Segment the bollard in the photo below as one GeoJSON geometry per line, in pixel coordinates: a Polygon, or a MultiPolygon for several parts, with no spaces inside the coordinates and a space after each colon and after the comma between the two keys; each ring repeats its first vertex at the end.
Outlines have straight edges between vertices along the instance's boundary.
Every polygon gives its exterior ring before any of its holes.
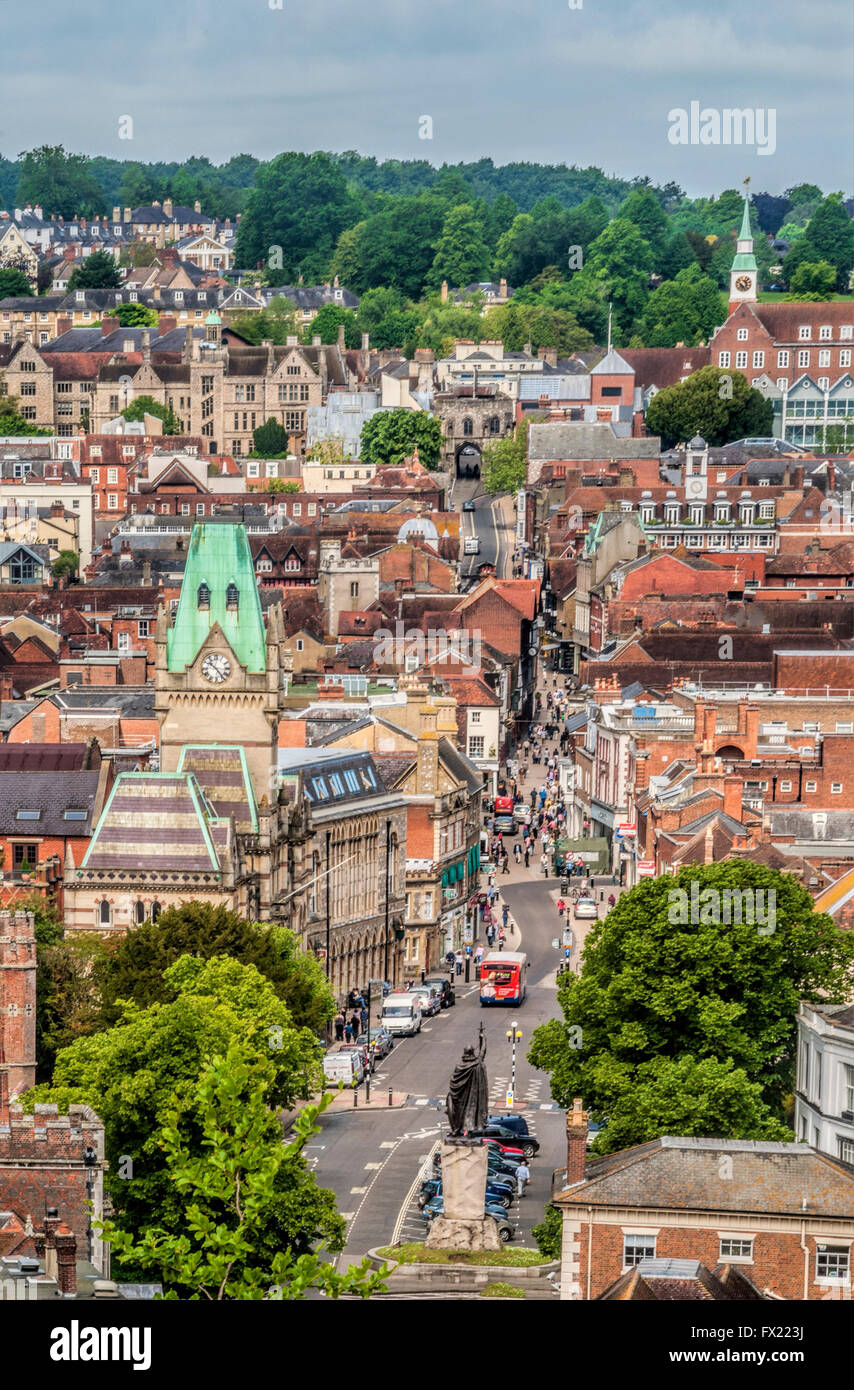
{"type": "Polygon", "coordinates": [[[370,1071],[366,1075],[366,1104],[370,1104],[370,1071]]]}
{"type": "Polygon", "coordinates": [[[356,1087],[354,1086],[353,1094],[354,1098],[353,1103],[353,1109],[358,1108],[358,1092],[356,1087]]]}
{"type": "Polygon", "coordinates": [[[388,1104],[390,1108],[393,1104],[393,1092],[392,1088],[389,1088],[388,1093],[388,1104]]]}

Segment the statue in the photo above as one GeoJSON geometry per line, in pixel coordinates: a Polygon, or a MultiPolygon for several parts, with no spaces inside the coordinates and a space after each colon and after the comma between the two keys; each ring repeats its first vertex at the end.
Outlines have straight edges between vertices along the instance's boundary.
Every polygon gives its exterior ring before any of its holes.
{"type": "Polygon", "coordinates": [[[488,1086],[485,1066],[486,1044],[483,1027],[481,1022],[477,1053],[472,1045],[465,1047],[462,1059],[453,1072],[446,1100],[446,1105],[451,1137],[462,1137],[464,1131],[483,1128],[488,1116],[488,1086]]]}

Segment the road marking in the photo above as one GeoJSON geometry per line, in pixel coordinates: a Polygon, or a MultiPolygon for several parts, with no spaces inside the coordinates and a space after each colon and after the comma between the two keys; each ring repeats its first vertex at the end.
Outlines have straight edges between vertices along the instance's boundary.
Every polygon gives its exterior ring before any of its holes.
{"type": "Polygon", "coordinates": [[[425,1128],[419,1131],[405,1133],[402,1137],[405,1140],[424,1139],[433,1135],[439,1133],[439,1126],[435,1126],[431,1128],[425,1128]]]}
{"type": "Polygon", "coordinates": [[[415,1100],[415,1106],[427,1106],[430,1102],[428,1098],[420,1098],[415,1100]]]}
{"type": "Polygon", "coordinates": [[[423,1026],[421,1031],[425,1033],[431,1031],[432,1027],[432,1025],[428,1025],[430,1026],[423,1026]]]}
{"type": "Polygon", "coordinates": [[[353,1217],[355,1213],[351,1212],[340,1212],[339,1214],[344,1220],[349,1222],[353,1217]]]}
{"type": "Polygon", "coordinates": [[[396,1145],[396,1141],[383,1141],[378,1145],[382,1149],[393,1149],[396,1145]]]}
{"type": "Polygon", "coordinates": [[[364,1186],[358,1186],[350,1189],[350,1195],[362,1195],[366,1192],[367,1188],[364,1186]]]}
{"type": "Polygon", "coordinates": [[[365,1171],[379,1170],[382,1166],[382,1164],[377,1162],[368,1162],[364,1166],[365,1171]]]}
{"type": "MultiPolygon", "coordinates": [[[[423,1168],[419,1168],[401,1207],[394,1227],[391,1239],[389,1243],[393,1245],[399,1242],[403,1227],[407,1220],[411,1219],[409,1209],[416,1192],[423,1180],[423,1168]]],[[[426,1162],[429,1162],[433,1152],[437,1150],[439,1145],[437,1140],[426,1162]]]]}

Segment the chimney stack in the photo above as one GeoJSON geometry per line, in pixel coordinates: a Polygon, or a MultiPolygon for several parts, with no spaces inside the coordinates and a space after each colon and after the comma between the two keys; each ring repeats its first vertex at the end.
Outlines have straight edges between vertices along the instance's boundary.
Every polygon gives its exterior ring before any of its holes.
{"type": "Polygon", "coordinates": [[[566,1182],[567,1188],[584,1180],[587,1150],[588,1126],[588,1115],[583,1109],[582,1098],[574,1098],[572,1110],[567,1113],[566,1127],[567,1149],[566,1182]]]}

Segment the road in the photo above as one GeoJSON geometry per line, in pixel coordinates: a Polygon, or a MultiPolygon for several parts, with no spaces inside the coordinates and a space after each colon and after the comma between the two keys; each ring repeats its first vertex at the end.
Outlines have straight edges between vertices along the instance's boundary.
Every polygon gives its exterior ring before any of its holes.
{"type": "Polygon", "coordinates": [[[461,576],[464,582],[477,580],[482,565],[494,565],[496,574],[500,577],[506,577],[508,570],[508,556],[512,553],[514,537],[499,500],[483,493],[481,481],[460,479],[455,482],[454,501],[456,507],[461,508],[464,501],[474,500],[475,511],[461,511],[461,538],[477,536],[480,542],[479,552],[475,555],[460,554],[461,576]]]}
{"type": "Polygon", "coordinates": [[[530,1164],[532,1179],[524,1199],[515,1201],[510,1212],[516,1242],[532,1246],[531,1227],[541,1220],[549,1193],[551,1174],[565,1159],[565,1115],[551,1101],[547,1078],[525,1060],[533,1028],[556,1013],[555,974],[560,954],[550,944],[559,931],[555,905],[559,883],[514,866],[509,878],[499,877],[500,892],[518,926],[508,938],[508,949],[524,949],[529,957],[528,999],[517,1009],[480,1008],[477,985],[460,982],[455,1006],[425,1021],[419,1037],[399,1040],[373,1080],[374,1097],[390,1088],[408,1095],[402,1109],[342,1111],[322,1117],[322,1130],[308,1151],[319,1182],[335,1191],[340,1211],[348,1218],[347,1243],[338,1263],[343,1267],[359,1261],[370,1248],[397,1240],[422,1239],[426,1230],[415,1201],[421,1171],[438,1142],[445,1123],[444,1096],[452,1072],[466,1044],[475,1044],[480,1023],[484,1022],[491,1109],[503,1109],[511,1076],[511,1049],[505,1033],[512,1024],[523,1030],[516,1061],[516,1106],[541,1144],[540,1152],[530,1164]]]}

